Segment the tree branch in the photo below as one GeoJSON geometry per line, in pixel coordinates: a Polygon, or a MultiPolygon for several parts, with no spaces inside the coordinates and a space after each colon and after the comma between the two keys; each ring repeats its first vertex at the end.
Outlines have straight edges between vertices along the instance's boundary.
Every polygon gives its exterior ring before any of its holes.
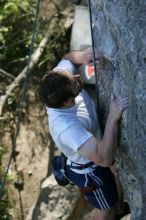
{"type": "Polygon", "coordinates": [[[50,0],[51,3],[53,3],[58,13],[59,12],[61,11],[58,5],[54,0],[50,0]]]}
{"type": "MultiPolygon", "coordinates": [[[[18,75],[12,83],[7,87],[7,90],[4,96],[3,94],[0,98],[0,116],[2,115],[3,109],[4,106],[7,99],[11,94],[12,92],[20,83],[25,77],[25,76],[27,69],[27,65],[18,75]]],[[[37,49],[32,55],[32,56],[29,67],[29,72],[30,72],[34,69],[40,58],[43,52],[45,47],[47,44],[48,40],[51,35],[51,33],[52,32],[48,31],[43,39],[40,43],[37,49]]]]}
{"type": "Polygon", "coordinates": [[[0,73],[1,73],[6,76],[12,79],[15,79],[15,77],[9,73],[4,70],[0,68],[0,73]]]}

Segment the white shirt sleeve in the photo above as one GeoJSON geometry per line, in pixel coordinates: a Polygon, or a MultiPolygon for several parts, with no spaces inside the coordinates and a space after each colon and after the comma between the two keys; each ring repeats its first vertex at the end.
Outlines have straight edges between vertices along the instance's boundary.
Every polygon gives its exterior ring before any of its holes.
{"type": "Polygon", "coordinates": [[[53,70],[53,72],[57,71],[58,70],[68,70],[70,73],[75,74],[77,69],[75,65],[68,60],[66,59],[62,59],[58,64],[53,70]]]}
{"type": "Polygon", "coordinates": [[[60,141],[60,143],[61,143],[66,146],[77,152],[78,151],[80,146],[85,143],[88,139],[92,137],[92,134],[85,129],[82,125],[78,124],[76,125],[71,126],[62,132],[59,137],[60,141]]]}

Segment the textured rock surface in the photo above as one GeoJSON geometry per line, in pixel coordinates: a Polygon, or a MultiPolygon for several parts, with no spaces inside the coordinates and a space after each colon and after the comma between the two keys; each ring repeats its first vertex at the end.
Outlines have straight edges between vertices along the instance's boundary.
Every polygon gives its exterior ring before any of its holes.
{"type": "Polygon", "coordinates": [[[69,186],[65,187],[59,187],[56,183],[53,176],[51,176],[43,182],[40,195],[36,204],[27,218],[27,220],[33,219],[38,220],[46,220],[44,219],[51,220],[55,220],[60,219],[64,220],[67,219],[72,211],[73,207],[74,207],[79,195],[78,194],[77,189],[74,187],[69,186]]]}
{"type": "Polygon", "coordinates": [[[146,210],[145,203],[146,193],[145,189],[146,179],[146,166],[145,162],[146,154],[146,119],[145,115],[146,111],[146,21],[145,17],[146,9],[146,0],[121,0],[123,1],[115,0],[92,0],[92,7],[94,27],[94,38],[96,46],[105,57],[97,66],[99,74],[98,74],[100,98],[100,109],[103,115],[104,123],[106,119],[111,91],[116,97],[127,95],[129,98],[129,109],[124,113],[123,118],[120,124],[120,135],[119,146],[117,154],[117,161],[119,168],[119,174],[124,191],[125,197],[129,204],[132,213],[131,218],[133,220],[146,220],[146,210]]]}
{"type": "Polygon", "coordinates": [[[94,209],[84,200],[84,199],[78,188],[74,186],[69,185],[65,187],[62,187],[58,186],[53,176],[52,175],[46,179],[43,183],[41,187],[41,191],[38,199],[30,211],[26,219],[27,220],[76,220],[81,220],[79,219],[85,220],[90,219],[93,214],[92,210],[94,209]]]}

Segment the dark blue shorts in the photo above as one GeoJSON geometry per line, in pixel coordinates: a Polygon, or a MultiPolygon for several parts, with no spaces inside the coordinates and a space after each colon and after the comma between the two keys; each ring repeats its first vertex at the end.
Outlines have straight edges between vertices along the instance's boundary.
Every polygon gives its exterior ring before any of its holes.
{"type": "Polygon", "coordinates": [[[81,188],[87,189],[91,187],[93,187],[93,190],[91,191],[85,192],[85,190],[84,189],[84,194],[86,198],[90,203],[91,204],[98,209],[103,210],[107,210],[114,206],[118,199],[118,195],[117,190],[115,179],[110,169],[111,168],[107,168],[98,166],[92,172],[85,174],[80,174],[73,172],[68,166],[66,172],[67,176],[70,180],[70,181],[81,188]]]}

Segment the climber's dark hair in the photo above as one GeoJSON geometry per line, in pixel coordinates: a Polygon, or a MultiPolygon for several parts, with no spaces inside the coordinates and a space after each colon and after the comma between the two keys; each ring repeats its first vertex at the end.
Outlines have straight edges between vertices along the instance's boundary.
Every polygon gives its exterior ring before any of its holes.
{"type": "Polygon", "coordinates": [[[65,76],[58,72],[49,72],[51,73],[47,73],[43,78],[40,84],[39,95],[40,100],[48,107],[54,108],[58,108],[63,107],[63,104],[66,100],[67,102],[69,98],[74,97],[72,90],[71,83],[69,79],[65,76]]]}

